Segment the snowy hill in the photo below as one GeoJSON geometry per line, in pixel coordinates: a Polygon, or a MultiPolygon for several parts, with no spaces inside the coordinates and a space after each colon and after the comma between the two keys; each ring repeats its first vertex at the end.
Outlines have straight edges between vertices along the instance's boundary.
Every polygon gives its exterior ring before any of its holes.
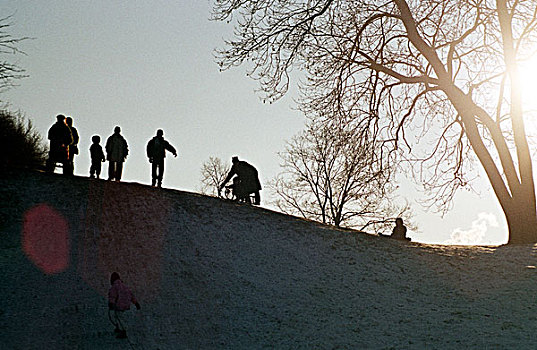
{"type": "Polygon", "coordinates": [[[264,209],[240,205],[196,194],[129,183],[117,183],[24,171],[0,174],[0,349],[15,349],[364,349],[535,348],[537,343],[536,286],[536,253],[533,246],[493,247],[463,247],[433,246],[402,242],[357,232],[338,230],[264,209]],[[115,339],[108,319],[106,295],[111,271],[118,271],[139,298],[142,309],[128,311],[128,340],[115,339]]]}

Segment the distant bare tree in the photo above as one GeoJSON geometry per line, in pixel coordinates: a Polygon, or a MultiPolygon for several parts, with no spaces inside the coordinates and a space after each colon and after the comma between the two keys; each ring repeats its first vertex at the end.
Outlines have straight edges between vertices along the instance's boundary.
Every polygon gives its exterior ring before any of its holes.
{"type": "Polygon", "coordinates": [[[202,194],[217,196],[218,192],[219,185],[222,183],[230,169],[230,166],[224,163],[220,158],[216,157],[210,157],[209,160],[203,163],[201,170],[201,186],[200,190],[202,194]]]}
{"type": "Polygon", "coordinates": [[[393,168],[389,163],[387,158],[378,158],[373,150],[375,145],[368,141],[367,134],[360,134],[350,125],[329,125],[311,119],[304,130],[287,143],[286,151],[279,153],[282,162],[283,172],[276,177],[270,185],[278,198],[273,202],[282,212],[303,217],[339,227],[344,226],[357,228],[361,230],[385,231],[387,225],[392,226],[394,218],[404,216],[408,222],[410,212],[408,206],[399,207],[393,204],[393,193],[397,186],[392,182],[393,168]]]}
{"type": "Polygon", "coordinates": [[[17,38],[12,36],[9,32],[10,27],[13,25],[11,21],[12,16],[7,16],[9,17],[0,18],[0,88],[0,92],[4,91],[14,85],[14,81],[26,77],[24,70],[15,64],[9,62],[5,57],[9,55],[22,54],[24,53],[16,46],[21,42],[29,38],[26,37],[21,37],[17,38]]]}

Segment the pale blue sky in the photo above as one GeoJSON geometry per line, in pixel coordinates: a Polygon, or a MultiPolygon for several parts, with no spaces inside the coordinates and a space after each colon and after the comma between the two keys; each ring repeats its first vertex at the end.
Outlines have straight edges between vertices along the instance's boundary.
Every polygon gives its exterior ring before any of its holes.
{"type": "MultiPolygon", "coordinates": [[[[273,104],[264,104],[256,93],[257,83],[246,76],[244,67],[221,73],[213,58],[213,49],[222,45],[224,38],[230,36],[232,29],[229,25],[209,21],[211,1],[205,0],[164,1],[43,1],[3,0],[0,4],[0,16],[13,15],[10,32],[15,36],[33,37],[19,46],[28,55],[16,57],[16,62],[25,69],[29,77],[18,82],[18,86],[2,94],[0,100],[10,102],[10,110],[20,110],[33,121],[36,128],[44,136],[58,113],[72,116],[81,136],[80,153],[75,165],[75,174],[87,177],[89,170],[89,150],[91,135],[99,134],[104,143],[116,124],[120,126],[130,148],[130,154],[125,165],[124,180],[149,184],[150,180],[150,167],[145,154],[145,145],[159,127],[164,130],[165,136],[178,150],[179,158],[167,157],[164,187],[195,191],[199,189],[201,165],[211,156],[228,161],[233,154],[257,166],[264,183],[280,172],[277,152],[282,151],[285,142],[301,129],[303,122],[301,114],[293,109],[293,91],[283,99],[273,104]]],[[[460,193],[453,211],[443,219],[415,205],[416,219],[422,232],[409,234],[417,241],[442,243],[454,232],[461,237],[484,229],[488,231],[481,243],[502,243],[506,241],[505,222],[496,200],[490,193],[488,182],[484,179],[478,187],[484,194],[480,197],[472,193],[460,193]],[[496,228],[486,224],[494,216],[500,225],[496,228]]],[[[409,183],[403,182],[401,195],[413,201],[416,192],[409,183]]],[[[262,191],[263,199],[267,199],[269,191],[262,191]]],[[[106,176],[107,166],[102,168],[106,176]]]]}

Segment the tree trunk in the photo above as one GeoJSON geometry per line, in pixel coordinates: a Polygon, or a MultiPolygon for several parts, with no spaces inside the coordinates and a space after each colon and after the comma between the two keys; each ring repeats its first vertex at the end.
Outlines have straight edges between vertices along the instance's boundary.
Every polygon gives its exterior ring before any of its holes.
{"type": "MultiPolygon", "coordinates": [[[[467,134],[471,144],[487,175],[493,190],[503,210],[508,226],[508,244],[522,244],[537,243],[537,210],[534,181],[532,177],[527,176],[521,182],[516,174],[514,179],[508,180],[504,180],[501,176],[498,169],[492,160],[488,151],[484,146],[482,139],[477,136],[475,126],[472,119],[472,123],[465,123],[467,134]]],[[[522,172],[527,171],[532,172],[531,165],[526,164],[532,160],[528,157],[524,157],[520,162],[519,167],[522,172]]],[[[497,150],[501,157],[506,158],[506,150],[499,146],[497,150]]],[[[514,162],[509,163],[503,162],[504,170],[511,165],[514,167],[514,162]]],[[[522,143],[526,141],[525,139],[518,142],[522,143]]],[[[509,179],[509,174],[505,176],[509,179]]]]}
{"type": "Polygon", "coordinates": [[[523,193],[513,196],[513,199],[508,207],[504,207],[504,212],[507,222],[509,234],[508,244],[524,244],[537,243],[537,217],[534,196],[528,193],[523,193]]]}
{"type": "Polygon", "coordinates": [[[518,211],[513,213],[506,213],[509,235],[508,244],[524,244],[537,243],[537,220],[535,213],[531,213],[526,207],[518,206],[518,211]]]}

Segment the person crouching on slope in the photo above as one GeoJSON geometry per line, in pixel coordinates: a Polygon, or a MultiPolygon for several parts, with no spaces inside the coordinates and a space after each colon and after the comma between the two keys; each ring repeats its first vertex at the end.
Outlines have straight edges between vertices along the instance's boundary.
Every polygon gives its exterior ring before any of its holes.
{"type": "Polygon", "coordinates": [[[115,325],[116,338],[127,338],[126,331],[124,326],[123,317],[123,312],[130,309],[130,303],[134,304],[139,311],[141,309],[140,305],[131,291],[121,280],[119,275],[117,272],[113,272],[110,279],[111,287],[108,293],[109,316],[111,311],[113,311],[113,317],[110,317],[111,322],[115,325]]]}
{"type": "Polygon", "coordinates": [[[396,218],[395,222],[395,226],[392,231],[391,237],[397,239],[410,241],[411,240],[407,235],[407,229],[403,222],[403,218],[396,218]]]}

